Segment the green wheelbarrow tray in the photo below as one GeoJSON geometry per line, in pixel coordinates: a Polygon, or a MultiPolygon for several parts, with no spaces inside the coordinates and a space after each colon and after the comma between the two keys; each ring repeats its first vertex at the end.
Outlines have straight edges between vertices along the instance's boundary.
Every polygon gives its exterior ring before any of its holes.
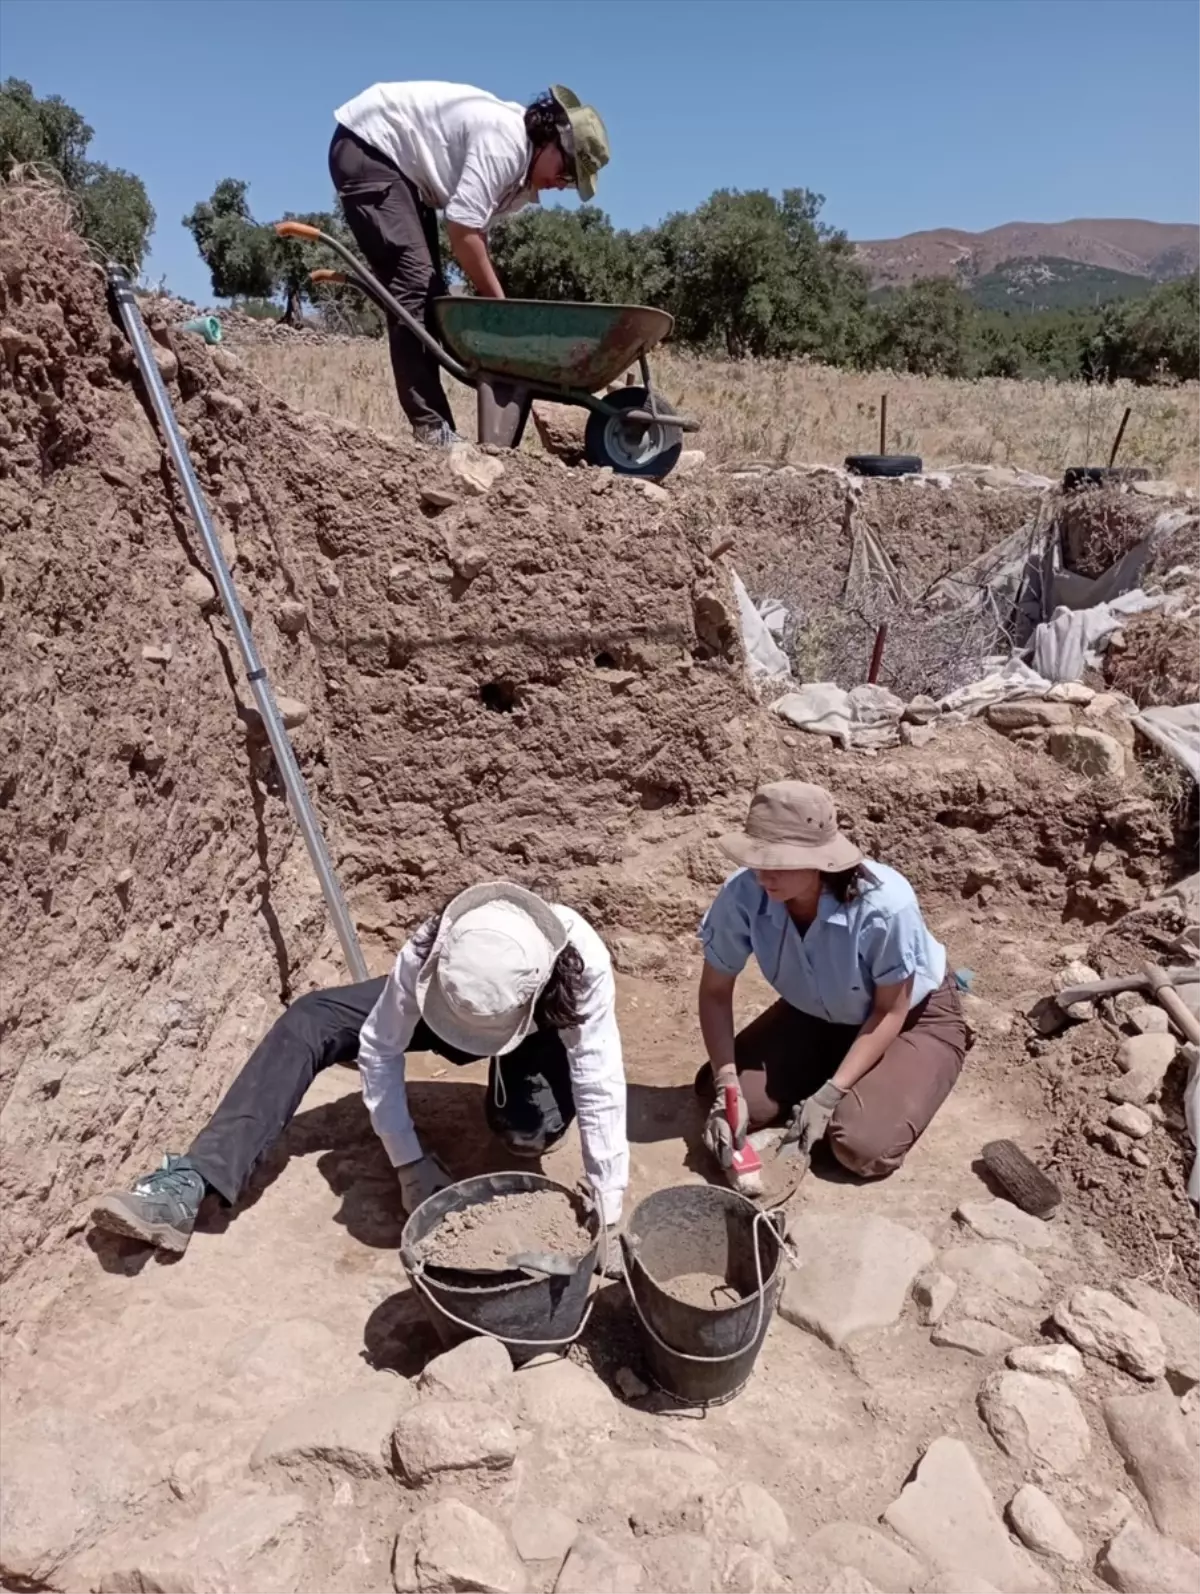
{"type": "Polygon", "coordinates": [[[535,397],[589,409],[584,452],[590,464],[609,466],[621,474],[661,478],[674,467],[682,450],[682,433],[699,430],[698,424],[678,415],[652,388],[646,354],[669,334],[674,320],[667,312],[648,307],[448,296],[433,300],[432,315],[441,340],[399,304],[344,244],[308,224],[288,221],[276,224],[279,235],[323,243],[347,263],[348,272],[312,271],[313,282],[348,282],[367,295],[389,319],[400,322],[423,344],[444,370],[477,391],[478,441],[489,446],[518,447],[535,397]],[[636,363],[640,368],[643,386],[626,386],[603,396],[597,393],[636,363]]]}

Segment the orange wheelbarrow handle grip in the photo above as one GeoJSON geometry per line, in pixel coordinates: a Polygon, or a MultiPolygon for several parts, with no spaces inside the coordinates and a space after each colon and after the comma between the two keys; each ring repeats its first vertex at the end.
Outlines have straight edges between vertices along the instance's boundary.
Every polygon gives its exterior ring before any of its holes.
{"type": "Polygon", "coordinates": [[[289,220],[275,223],[275,230],[279,236],[304,239],[310,241],[319,241],[321,234],[317,227],[298,221],[289,220]]]}
{"type": "Polygon", "coordinates": [[[309,273],[310,281],[315,283],[338,284],[347,284],[350,280],[347,274],[341,271],[327,268],[318,268],[309,273]]]}

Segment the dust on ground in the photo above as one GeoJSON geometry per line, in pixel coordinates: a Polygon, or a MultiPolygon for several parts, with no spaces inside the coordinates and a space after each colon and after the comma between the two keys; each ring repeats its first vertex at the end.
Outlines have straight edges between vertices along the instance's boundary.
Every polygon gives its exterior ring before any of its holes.
{"type": "Polygon", "coordinates": [[[564,1191],[542,1190],[495,1196],[447,1215],[416,1245],[416,1253],[426,1264],[455,1269],[506,1270],[514,1265],[510,1258],[521,1253],[548,1253],[576,1259],[586,1254],[591,1245],[585,1215],[578,1200],[564,1191]]]}

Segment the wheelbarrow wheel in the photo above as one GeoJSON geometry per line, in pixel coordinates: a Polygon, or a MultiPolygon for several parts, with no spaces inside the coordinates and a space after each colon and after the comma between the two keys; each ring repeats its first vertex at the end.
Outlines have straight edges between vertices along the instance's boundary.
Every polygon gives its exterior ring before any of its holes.
{"type": "MultiPolygon", "coordinates": [[[[585,455],[590,465],[611,467],[617,474],[656,478],[665,476],[674,468],[682,451],[683,433],[666,423],[647,425],[625,421],[611,410],[647,409],[650,396],[645,388],[627,387],[609,395],[606,401],[610,413],[591,412],[585,434],[585,455]]],[[[666,417],[677,413],[657,392],[654,396],[655,413],[666,417]]]]}

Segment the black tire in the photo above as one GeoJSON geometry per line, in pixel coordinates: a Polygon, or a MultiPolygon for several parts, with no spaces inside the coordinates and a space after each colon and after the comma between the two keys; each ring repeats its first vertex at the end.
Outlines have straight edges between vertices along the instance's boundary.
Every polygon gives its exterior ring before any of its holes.
{"type": "Polygon", "coordinates": [[[1097,486],[1113,485],[1123,482],[1145,481],[1152,478],[1149,469],[1138,467],[1104,467],[1081,466],[1067,468],[1063,475],[1063,491],[1074,491],[1097,486]]]}
{"type": "Polygon", "coordinates": [[[898,455],[894,456],[857,455],[845,458],[845,468],[850,472],[861,476],[882,478],[921,473],[923,469],[922,459],[918,456],[898,455]]]}
{"type": "MultiPolygon", "coordinates": [[[[588,418],[585,434],[585,454],[589,465],[611,467],[617,474],[656,479],[664,477],[675,467],[683,447],[683,434],[676,428],[665,425],[644,428],[640,433],[632,428],[625,429],[615,415],[592,411],[588,418]]],[[[608,395],[606,403],[610,410],[646,409],[649,398],[647,390],[640,387],[626,387],[608,395]]],[[[654,394],[655,411],[666,418],[677,413],[659,394],[654,394]]]]}

